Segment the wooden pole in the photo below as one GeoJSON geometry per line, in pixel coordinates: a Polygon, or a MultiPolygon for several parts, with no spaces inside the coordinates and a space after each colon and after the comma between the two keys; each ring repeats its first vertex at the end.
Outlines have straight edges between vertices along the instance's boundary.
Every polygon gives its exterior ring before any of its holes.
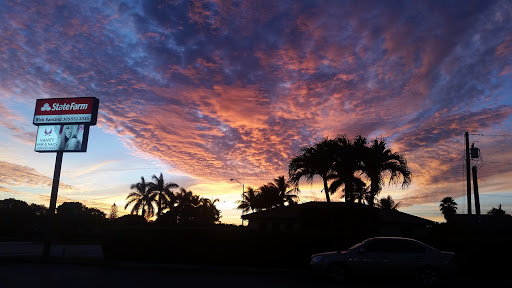
{"type": "Polygon", "coordinates": [[[475,166],[472,167],[473,179],[474,192],[475,206],[475,211],[476,215],[480,215],[480,209],[479,194],[477,176],[477,167],[475,166]]]}
{"type": "Polygon", "coordinates": [[[465,135],[466,157],[466,166],[467,194],[468,211],[468,215],[472,215],[471,208],[472,208],[471,201],[471,175],[470,162],[469,141],[469,133],[465,131],[465,135]]]}

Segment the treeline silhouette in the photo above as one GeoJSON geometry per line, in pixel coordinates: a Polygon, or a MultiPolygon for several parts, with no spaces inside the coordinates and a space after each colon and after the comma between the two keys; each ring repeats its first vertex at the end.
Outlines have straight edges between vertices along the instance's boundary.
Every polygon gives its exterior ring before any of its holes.
{"type": "Polygon", "coordinates": [[[153,175],[152,178],[155,182],[146,182],[143,176],[140,181],[129,186],[133,191],[127,195],[125,209],[132,205],[130,215],[139,215],[145,219],[149,219],[154,216],[157,217],[155,222],[160,225],[206,225],[220,223],[221,213],[215,205],[218,199],[203,198],[184,188],[180,188],[178,192],[174,192],[172,188],[179,188],[178,184],[171,182],[167,184],[164,180],[161,172],[159,176],[153,175]]]}
{"type": "MultiPolygon", "coordinates": [[[[8,199],[0,200],[0,237],[4,240],[42,240],[47,232],[48,222],[48,208],[43,205],[26,203],[25,201],[10,198],[8,199]]],[[[78,202],[65,202],[57,207],[55,221],[55,232],[58,239],[74,239],[89,240],[93,238],[99,239],[98,235],[103,231],[104,226],[107,222],[105,213],[95,208],[90,208],[78,202]]]]}
{"type": "Polygon", "coordinates": [[[284,176],[280,176],[273,181],[267,184],[260,186],[257,190],[249,186],[244,193],[242,199],[237,201],[238,206],[237,209],[241,209],[243,212],[254,211],[259,211],[287,205],[293,205],[298,203],[298,196],[293,194],[298,192],[297,188],[290,189],[289,183],[285,180],[284,176]]]}

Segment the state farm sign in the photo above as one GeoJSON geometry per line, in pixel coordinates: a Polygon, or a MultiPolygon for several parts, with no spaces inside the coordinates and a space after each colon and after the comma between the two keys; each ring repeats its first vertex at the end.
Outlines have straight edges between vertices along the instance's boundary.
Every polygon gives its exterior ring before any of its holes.
{"type": "Polygon", "coordinates": [[[34,125],[67,124],[84,124],[95,125],[97,121],[97,115],[99,103],[99,99],[92,97],[82,97],[78,98],[61,98],[37,99],[36,104],[33,122],[34,125]]]}

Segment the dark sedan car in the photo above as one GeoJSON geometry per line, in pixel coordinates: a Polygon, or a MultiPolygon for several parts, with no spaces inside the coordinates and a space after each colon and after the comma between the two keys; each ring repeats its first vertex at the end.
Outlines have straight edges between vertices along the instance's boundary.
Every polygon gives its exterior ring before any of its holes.
{"type": "Polygon", "coordinates": [[[346,280],[347,276],[354,275],[374,275],[379,273],[390,274],[400,274],[406,276],[416,275],[422,283],[428,286],[438,283],[440,277],[443,273],[454,269],[455,254],[450,252],[443,252],[416,240],[406,238],[390,237],[378,237],[368,239],[354,246],[347,251],[329,252],[312,255],[310,263],[311,267],[316,271],[324,273],[337,282],[342,282],[346,280]]]}

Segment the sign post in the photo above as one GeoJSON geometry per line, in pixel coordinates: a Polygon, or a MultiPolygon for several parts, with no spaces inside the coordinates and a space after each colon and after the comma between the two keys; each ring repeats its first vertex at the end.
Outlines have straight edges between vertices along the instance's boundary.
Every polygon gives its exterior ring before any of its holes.
{"type": "Polygon", "coordinates": [[[55,215],[62,163],[63,155],[64,152],[86,152],[87,148],[89,129],[89,125],[96,125],[99,102],[99,99],[92,97],[82,97],[80,98],[63,98],[37,99],[34,115],[33,124],[38,127],[35,149],[36,152],[56,152],[56,157],[49,209],[48,213],[47,232],[43,247],[43,257],[46,262],[50,257],[51,244],[53,240],[55,225],[55,215]]]}
{"type": "Polygon", "coordinates": [[[56,153],[56,159],[53,178],[51,194],[49,209],[48,214],[48,230],[44,244],[43,249],[43,257],[45,261],[48,261],[50,254],[50,246],[52,241],[54,230],[56,204],[61,172],[63,154],[62,150],[56,153]]]}

